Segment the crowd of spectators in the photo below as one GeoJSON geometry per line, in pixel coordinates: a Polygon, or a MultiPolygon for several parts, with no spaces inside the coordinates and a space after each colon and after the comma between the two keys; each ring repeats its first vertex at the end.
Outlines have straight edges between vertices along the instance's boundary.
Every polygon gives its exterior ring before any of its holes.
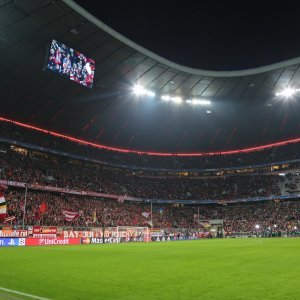
{"type": "MultiPolygon", "coordinates": [[[[91,226],[95,227],[100,226],[110,227],[119,226],[151,226],[151,204],[126,202],[120,203],[115,200],[65,194],[61,193],[55,193],[30,190],[27,194],[26,199],[26,204],[25,225],[61,226],[73,226],[84,227],[91,226]],[[62,210],[65,210],[78,213],[78,217],[70,222],[66,221],[62,210]],[[146,217],[141,213],[146,213],[146,217]],[[40,210],[43,206],[43,212],[40,210]]],[[[152,212],[153,226],[163,228],[170,228],[174,227],[181,228],[193,228],[197,227],[192,214],[193,210],[185,210],[182,206],[164,205],[157,206],[153,203],[152,212]]],[[[25,202],[25,189],[21,189],[9,188],[6,194],[6,200],[8,204],[8,215],[17,217],[13,224],[22,225],[25,202]]]]}
{"type": "MultiPolygon", "coordinates": [[[[89,157],[90,161],[79,160],[67,155],[62,156],[30,149],[22,148],[6,143],[0,144],[0,179],[85,191],[90,191],[148,199],[185,200],[212,199],[224,204],[236,199],[276,196],[282,194],[282,186],[289,194],[299,190],[299,180],[288,176],[284,177],[273,174],[259,174],[188,178],[159,173],[155,176],[149,176],[145,173],[129,168],[119,168],[108,165],[114,163],[132,166],[166,168],[211,168],[271,162],[299,158],[300,143],[252,153],[226,156],[184,158],[174,157],[154,157],[142,155],[116,153],[84,146],[39,132],[32,131],[7,123],[0,123],[0,137],[7,138],[40,146],[53,150],[89,157]],[[92,162],[91,158],[108,162],[108,164],[92,162]]],[[[299,230],[300,225],[300,201],[278,202],[269,201],[257,204],[221,205],[201,205],[198,212],[198,207],[184,206],[176,204],[153,204],[152,216],[153,224],[150,219],[150,204],[129,202],[119,203],[115,200],[102,199],[84,196],[28,190],[25,220],[26,225],[95,226],[151,226],[163,228],[198,228],[202,226],[200,220],[223,219],[225,233],[230,235],[236,232],[255,232],[264,230],[279,231],[299,230]],[[78,212],[78,218],[71,222],[66,221],[62,211],[65,210],[78,212]],[[41,205],[46,205],[46,210],[41,212],[41,205]]],[[[15,216],[14,224],[22,225],[25,190],[10,187],[6,192],[9,216],[15,216]]]]}
{"type": "MultiPolygon", "coordinates": [[[[271,201],[252,204],[218,205],[202,205],[198,207],[193,206],[171,205],[153,204],[152,209],[152,219],[151,216],[151,208],[150,204],[129,202],[119,203],[115,200],[99,199],[83,196],[74,196],[65,194],[35,191],[30,190],[27,195],[26,203],[25,225],[92,227],[135,226],[149,227],[152,225],[157,228],[198,228],[203,231],[208,230],[203,224],[205,220],[216,219],[220,219],[224,222],[223,227],[225,235],[231,235],[239,232],[245,232],[253,234],[264,231],[283,232],[300,230],[300,201],[294,200],[290,201],[278,202],[271,201]],[[67,210],[73,212],[77,212],[79,216],[70,222],[65,220],[62,210],[67,210]],[[45,206],[43,212],[39,211],[43,204],[45,206]]],[[[22,225],[24,209],[25,193],[24,189],[9,188],[5,194],[8,205],[8,215],[17,217],[12,224],[22,225]]]]}
{"type": "Polygon", "coordinates": [[[8,122],[1,121],[0,132],[0,137],[7,138],[15,141],[27,143],[71,154],[79,155],[86,158],[99,160],[107,164],[127,166],[138,168],[183,170],[184,169],[203,169],[218,168],[235,167],[276,162],[299,159],[300,147],[300,143],[289,144],[284,146],[276,147],[254,152],[229,155],[199,156],[197,157],[177,157],[179,156],[163,157],[126,153],[115,152],[83,145],[72,141],[57,137],[41,132],[21,127],[8,122]]]}
{"type": "Polygon", "coordinates": [[[263,175],[240,175],[209,177],[197,177],[193,178],[179,177],[145,176],[137,175],[131,170],[107,167],[96,163],[89,163],[54,155],[23,150],[2,146],[0,154],[1,165],[0,174],[1,179],[72,189],[83,191],[91,191],[109,194],[126,195],[131,197],[151,199],[180,200],[198,200],[202,199],[215,200],[229,200],[259,197],[266,197],[280,195],[280,190],[277,183],[283,178],[275,174],[263,175]]]}

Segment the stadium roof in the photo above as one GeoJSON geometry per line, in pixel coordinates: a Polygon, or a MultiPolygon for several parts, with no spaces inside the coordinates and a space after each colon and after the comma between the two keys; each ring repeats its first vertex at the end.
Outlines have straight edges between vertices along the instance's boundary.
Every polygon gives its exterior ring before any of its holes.
{"type": "Polygon", "coordinates": [[[190,68],[174,63],[143,48],[113,30],[94,17],[71,0],[56,1],[32,0],[0,0],[0,70],[1,116],[16,120],[79,138],[115,147],[130,149],[163,152],[184,152],[217,151],[251,147],[300,137],[299,98],[296,93],[288,99],[275,95],[288,87],[299,89],[300,73],[299,69],[300,57],[271,65],[253,69],[234,71],[210,71],[190,68]],[[47,45],[52,37],[96,60],[95,80],[93,89],[87,89],[55,74],[43,71],[47,45]],[[185,102],[164,101],[160,98],[163,94],[186,99],[198,98],[211,101],[209,106],[195,105],[185,102]],[[136,96],[131,92],[135,83],[155,93],[156,97],[136,96]]]}

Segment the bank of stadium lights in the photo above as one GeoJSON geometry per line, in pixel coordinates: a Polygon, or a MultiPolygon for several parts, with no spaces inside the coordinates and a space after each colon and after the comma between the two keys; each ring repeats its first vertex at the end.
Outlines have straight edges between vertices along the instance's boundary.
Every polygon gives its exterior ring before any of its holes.
{"type": "Polygon", "coordinates": [[[147,96],[154,97],[155,95],[155,93],[153,91],[146,89],[140,85],[138,84],[136,85],[132,88],[133,92],[136,96],[147,96]]]}
{"type": "MultiPolygon", "coordinates": [[[[168,102],[172,102],[178,104],[185,103],[190,104],[196,106],[209,106],[211,105],[211,101],[206,99],[193,98],[189,99],[183,99],[182,97],[178,96],[173,96],[166,94],[165,94],[161,96],[161,100],[168,102]]],[[[132,91],[136,96],[147,96],[154,97],[155,95],[154,91],[149,90],[138,84],[137,84],[133,86],[132,91]]],[[[211,111],[207,112],[210,113],[210,112],[211,111]]]]}
{"type": "Polygon", "coordinates": [[[184,102],[192,105],[196,105],[207,106],[211,104],[211,101],[204,99],[193,98],[191,99],[184,99],[178,96],[162,95],[161,98],[164,101],[170,101],[179,104],[184,102]]]}
{"type": "Polygon", "coordinates": [[[162,95],[161,98],[163,101],[170,101],[175,103],[180,104],[184,101],[183,100],[182,98],[178,96],[173,96],[175,97],[168,95],[162,95]]]}
{"type": "Polygon", "coordinates": [[[278,97],[281,97],[286,99],[290,98],[296,94],[296,93],[300,92],[300,89],[296,89],[288,87],[281,91],[276,93],[275,95],[278,97]]]}
{"type": "Polygon", "coordinates": [[[211,105],[211,101],[210,100],[200,99],[195,98],[193,99],[187,99],[186,102],[190,104],[195,105],[207,106],[211,105]]]}

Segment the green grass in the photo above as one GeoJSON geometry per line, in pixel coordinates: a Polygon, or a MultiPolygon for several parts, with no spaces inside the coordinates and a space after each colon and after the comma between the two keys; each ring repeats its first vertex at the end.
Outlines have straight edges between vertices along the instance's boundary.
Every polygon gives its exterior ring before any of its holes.
{"type": "Polygon", "coordinates": [[[160,243],[139,243],[94,245],[0,248],[0,261],[1,287],[52,299],[206,299],[300,299],[299,279],[300,269],[300,239],[295,238],[285,239],[229,239],[160,243]]]}

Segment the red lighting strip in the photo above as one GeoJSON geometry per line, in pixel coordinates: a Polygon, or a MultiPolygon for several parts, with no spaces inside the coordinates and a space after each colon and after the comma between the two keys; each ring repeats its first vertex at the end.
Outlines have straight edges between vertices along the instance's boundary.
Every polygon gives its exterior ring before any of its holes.
{"type": "Polygon", "coordinates": [[[274,147],[283,146],[288,144],[300,142],[300,137],[298,138],[283,141],[264,145],[241,149],[224,151],[214,152],[206,152],[184,153],[179,153],[157,152],[151,152],[125,149],[107,146],[90,142],[73,137],[69,136],[30,125],[20,122],[12,120],[2,117],[0,117],[0,121],[7,122],[18,126],[47,134],[81,144],[89,146],[96,148],[125,153],[133,153],[141,155],[162,156],[178,156],[183,157],[204,156],[227,155],[242,153],[246,153],[268,149],[274,147]]]}

